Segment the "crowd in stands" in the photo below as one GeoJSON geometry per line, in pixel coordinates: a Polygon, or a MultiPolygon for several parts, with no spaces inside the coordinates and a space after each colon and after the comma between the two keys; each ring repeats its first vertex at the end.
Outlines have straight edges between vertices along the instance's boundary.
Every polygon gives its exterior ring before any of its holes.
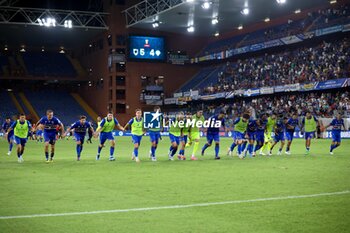
{"type": "Polygon", "coordinates": [[[273,86],[300,83],[304,83],[349,77],[350,71],[350,61],[349,57],[350,51],[350,46],[348,38],[346,38],[336,41],[330,43],[324,42],[314,47],[302,47],[292,51],[288,51],[278,54],[266,54],[260,57],[254,57],[232,63],[227,63],[224,68],[224,71],[218,73],[218,77],[210,83],[208,83],[206,88],[202,89],[204,94],[209,94],[218,92],[261,87],[267,86],[271,87],[273,86]]]}
{"type": "Polygon", "coordinates": [[[318,92],[312,92],[274,96],[265,96],[247,99],[239,98],[241,99],[233,99],[232,103],[210,104],[201,103],[196,105],[192,104],[186,109],[183,111],[194,112],[199,109],[203,109],[206,117],[216,114],[223,110],[227,115],[227,119],[232,119],[247,111],[251,112],[252,117],[256,118],[263,113],[272,114],[270,113],[283,114],[291,114],[295,112],[300,116],[304,116],[307,111],[311,111],[315,116],[320,117],[330,118],[334,117],[337,113],[341,113],[345,117],[350,117],[350,91],[339,91],[337,92],[324,93],[318,92]]]}

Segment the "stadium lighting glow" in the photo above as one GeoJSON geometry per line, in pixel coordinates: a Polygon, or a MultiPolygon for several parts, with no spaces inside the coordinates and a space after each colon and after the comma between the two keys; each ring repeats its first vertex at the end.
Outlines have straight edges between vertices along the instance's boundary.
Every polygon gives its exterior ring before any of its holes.
{"type": "Polygon", "coordinates": [[[72,28],[72,20],[65,20],[64,23],[64,27],[67,28],[72,28]]]}
{"type": "Polygon", "coordinates": [[[189,26],[187,29],[187,31],[191,33],[195,31],[195,30],[194,26],[189,26]]]}
{"type": "Polygon", "coordinates": [[[240,12],[244,15],[248,15],[249,13],[249,8],[245,8],[240,12]]]}
{"type": "Polygon", "coordinates": [[[294,11],[295,14],[299,14],[301,11],[302,10],[298,9],[294,11]]]}
{"type": "Polygon", "coordinates": [[[270,17],[269,19],[268,17],[264,19],[265,22],[269,22],[270,21],[270,17]]]}
{"type": "Polygon", "coordinates": [[[213,18],[211,22],[214,26],[215,25],[218,23],[218,19],[217,18],[213,18]]]}
{"type": "Polygon", "coordinates": [[[217,32],[213,35],[216,37],[218,37],[220,35],[219,32],[217,32]]]}
{"type": "Polygon", "coordinates": [[[56,27],[56,20],[53,18],[47,17],[49,18],[44,19],[46,18],[40,19],[39,17],[37,20],[40,26],[51,27],[56,27]]]}
{"type": "Polygon", "coordinates": [[[7,51],[8,50],[8,46],[7,48],[6,44],[4,50],[7,51]]]}
{"type": "Polygon", "coordinates": [[[153,28],[155,28],[159,27],[159,22],[157,21],[155,21],[152,25],[153,28]]]}
{"type": "Polygon", "coordinates": [[[278,4],[282,4],[286,3],[286,0],[276,0],[278,4]]]}
{"type": "Polygon", "coordinates": [[[186,2],[191,3],[195,1],[196,0],[186,0],[186,2]]]}
{"type": "Polygon", "coordinates": [[[237,29],[240,30],[242,30],[243,29],[243,25],[239,25],[237,29]]]}
{"type": "Polygon", "coordinates": [[[331,0],[330,3],[330,4],[334,4],[337,3],[337,0],[331,0]]]}
{"type": "Polygon", "coordinates": [[[201,5],[203,9],[209,9],[210,7],[211,2],[206,2],[208,1],[205,2],[201,5]]]}

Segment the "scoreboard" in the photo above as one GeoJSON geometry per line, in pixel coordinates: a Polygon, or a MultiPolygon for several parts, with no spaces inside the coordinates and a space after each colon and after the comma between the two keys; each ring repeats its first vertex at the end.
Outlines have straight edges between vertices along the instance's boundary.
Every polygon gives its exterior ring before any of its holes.
{"type": "Polygon", "coordinates": [[[133,59],[144,60],[149,60],[164,61],[166,57],[165,46],[164,38],[162,37],[140,36],[129,36],[129,58],[133,59]]]}

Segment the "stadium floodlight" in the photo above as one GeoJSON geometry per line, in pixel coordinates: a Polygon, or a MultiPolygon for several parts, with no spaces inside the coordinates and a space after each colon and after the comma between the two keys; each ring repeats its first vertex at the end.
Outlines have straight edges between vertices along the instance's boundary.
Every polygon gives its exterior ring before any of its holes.
{"type": "Polygon", "coordinates": [[[213,35],[216,37],[218,37],[220,35],[219,32],[217,32],[213,35]]]}
{"type": "Polygon", "coordinates": [[[296,14],[298,14],[302,12],[300,11],[302,10],[298,9],[293,12],[296,14]]]}
{"type": "Polygon", "coordinates": [[[286,3],[286,0],[276,0],[278,4],[282,4],[286,3]]]}
{"type": "Polygon", "coordinates": [[[55,18],[47,17],[49,18],[44,19],[46,18],[40,19],[39,17],[37,20],[40,26],[51,27],[56,27],[56,20],[55,18]]]}
{"type": "Polygon", "coordinates": [[[212,19],[211,23],[214,25],[216,25],[218,22],[218,17],[217,19],[216,17],[212,19]]]}
{"type": "Polygon", "coordinates": [[[249,8],[245,8],[240,12],[244,15],[248,15],[249,13],[249,8]]]}
{"type": "Polygon", "coordinates": [[[195,30],[194,26],[189,26],[187,29],[187,31],[191,33],[195,31],[195,30]]]}
{"type": "Polygon", "coordinates": [[[237,29],[240,30],[242,30],[243,29],[243,25],[239,25],[237,29]]]}
{"type": "Polygon", "coordinates": [[[210,6],[211,2],[206,1],[201,5],[203,9],[207,9],[206,10],[210,8],[210,6]]]}
{"type": "Polygon", "coordinates": [[[268,17],[264,19],[265,22],[269,22],[270,20],[270,18],[268,17]]]}
{"type": "Polygon", "coordinates": [[[186,2],[191,3],[195,1],[196,0],[186,0],[186,2]]]}
{"type": "Polygon", "coordinates": [[[64,27],[67,28],[72,28],[72,20],[65,20],[64,23],[64,27]]]}
{"type": "Polygon", "coordinates": [[[334,4],[337,3],[337,0],[331,0],[330,3],[330,4],[334,4]]]}
{"type": "Polygon", "coordinates": [[[159,27],[159,22],[157,21],[155,21],[152,25],[153,28],[155,28],[159,27]]]}

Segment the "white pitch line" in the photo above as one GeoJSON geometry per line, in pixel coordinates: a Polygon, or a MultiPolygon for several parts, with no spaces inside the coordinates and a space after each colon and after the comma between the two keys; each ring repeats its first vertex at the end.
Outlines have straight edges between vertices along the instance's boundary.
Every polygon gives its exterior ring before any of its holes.
{"type": "Polygon", "coordinates": [[[41,217],[54,217],[63,216],[86,215],[100,214],[111,213],[135,212],[146,211],[158,210],[171,209],[179,209],[197,207],[203,207],[219,205],[235,204],[246,203],[260,202],[281,200],[296,199],[309,198],[327,196],[333,196],[338,195],[349,194],[350,190],[346,190],[344,191],[313,194],[301,195],[273,197],[267,198],[262,198],[246,200],[235,200],[219,202],[202,203],[179,205],[166,206],[152,207],[136,208],[126,209],[103,210],[80,212],[54,213],[52,214],[36,214],[28,215],[6,216],[0,216],[0,220],[11,219],[36,218],[41,217]]]}

